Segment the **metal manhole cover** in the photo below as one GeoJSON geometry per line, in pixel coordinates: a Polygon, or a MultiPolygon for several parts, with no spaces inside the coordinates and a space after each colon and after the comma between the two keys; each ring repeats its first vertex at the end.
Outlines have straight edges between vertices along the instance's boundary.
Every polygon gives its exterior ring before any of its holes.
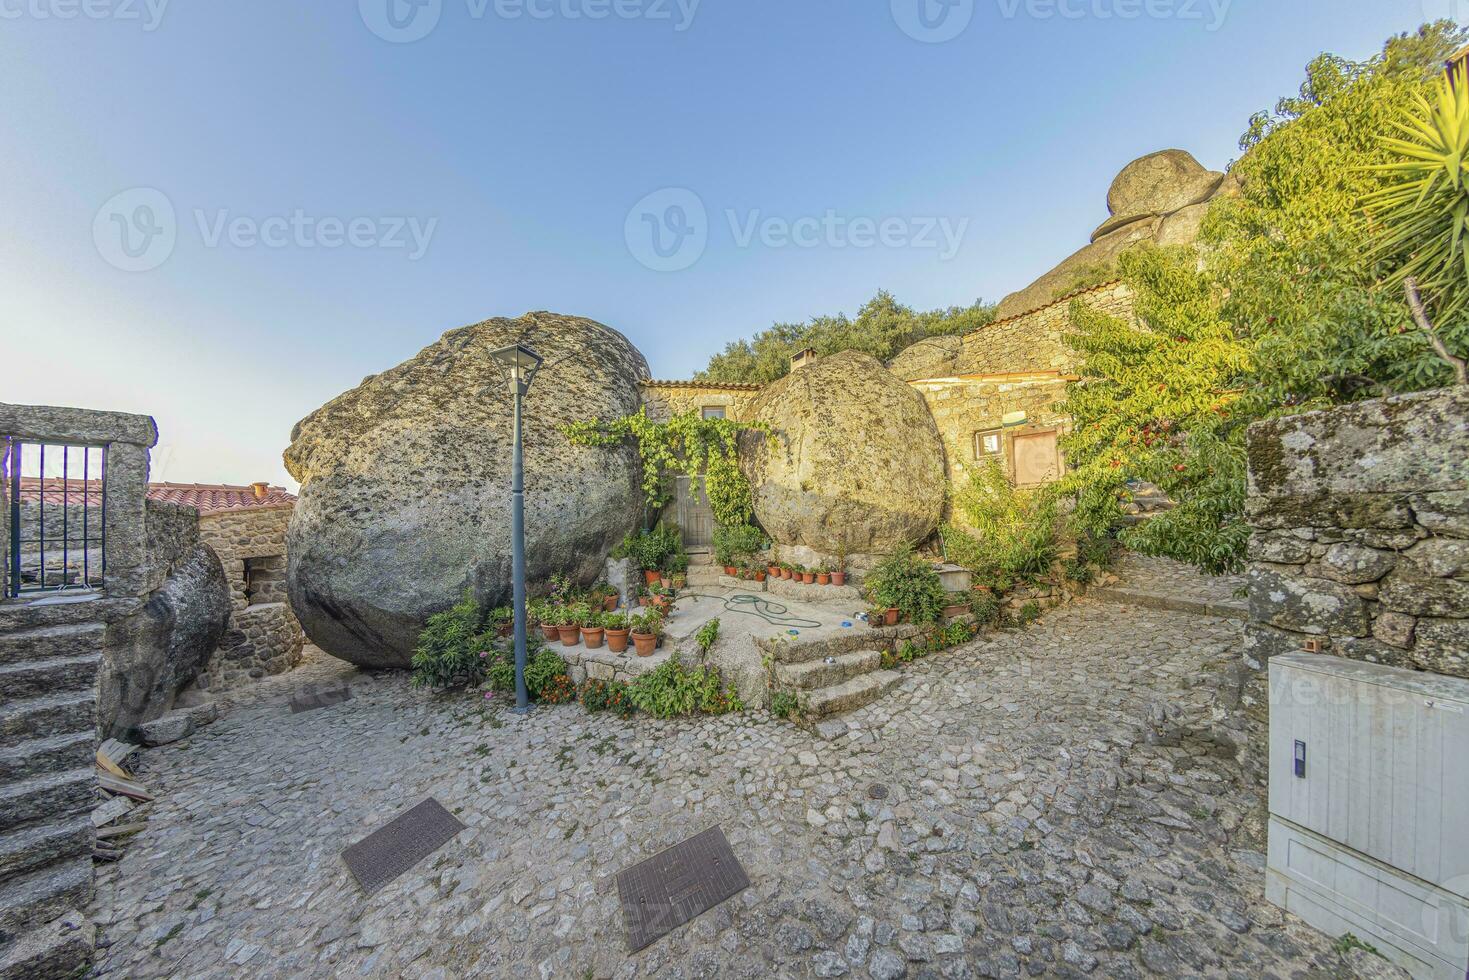
{"type": "Polygon", "coordinates": [[[636,952],[748,887],[749,880],[722,831],[717,825],[617,874],[617,885],[627,930],[630,952],[636,952]]]}
{"type": "Polygon", "coordinates": [[[364,839],[344,849],[341,856],[364,893],[371,895],[444,845],[466,827],[433,798],[428,798],[364,839]]]}
{"type": "Polygon", "coordinates": [[[350,686],[344,686],[339,688],[330,688],[319,690],[310,690],[299,693],[291,699],[290,704],[292,713],[299,713],[337,704],[352,698],[352,692],[350,686]]]}

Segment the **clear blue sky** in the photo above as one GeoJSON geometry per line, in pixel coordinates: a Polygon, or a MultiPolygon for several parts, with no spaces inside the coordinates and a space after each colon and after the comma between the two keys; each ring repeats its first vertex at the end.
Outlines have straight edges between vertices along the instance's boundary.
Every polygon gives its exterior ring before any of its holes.
{"type": "Polygon", "coordinates": [[[1390,34],[1469,6],[1464,0],[1068,0],[1064,17],[1054,0],[959,0],[945,22],[938,0],[927,0],[935,32],[969,24],[942,44],[917,41],[916,0],[870,0],[701,0],[624,0],[392,0],[346,0],[165,3],[161,0],[0,0],[0,342],[0,400],[119,409],[155,415],[162,433],[154,478],[203,482],[287,479],[279,458],[294,422],[331,397],[411,355],[450,327],[542,308],[594,317],[628,334],[661,377],[686,377],[726,342],[779,321],[856,308],[880,287],[919,308],[1000,298],[1053,266],[1105,218],[1106,186],[1125,162],[1158,148],[1184,147],[1215,169],[1231,161],[1248,116],[1298,87],[1305,62],[1323,50],[1365,57],[1390,34]],[[688,269],[654,272],[628,245],[629,211],[647,194],[668,187],[692,190],[708,211],[707,248],[688,269]],[[890,245],[817,235],[813,247],[738,239],[751,218],[822,218],[903,220],[890,245]],[[925,218],[966,226],[956,253],[904,244],[925,218]],[[120,237],[163,228],[155,194],[175,211],[171,235],[132,239],[137,259],[116,251],[120,237]],[[144,272],[117,268],[162,254],[167,260],[144,272]],[[326,247],[343,239],[353,219],[357,244],[326,247]]]}

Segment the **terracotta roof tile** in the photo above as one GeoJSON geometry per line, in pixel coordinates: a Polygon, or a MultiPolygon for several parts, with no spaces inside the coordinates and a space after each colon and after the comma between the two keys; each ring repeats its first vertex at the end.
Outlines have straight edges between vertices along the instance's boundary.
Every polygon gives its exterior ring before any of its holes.
{"type": "MultiPolygon", "coordinates": [[[[268,486],[258,499],[252,486],[164,483],[149,483],[147,494],[149,499],[192,507],[205,514],[239,510],[284,508],[293,507],[296,497],[280,487],[268,486]]],[[[43,498],[47,506],[61,506],[65,501],[77,506],[83,503],[83,489],[88,506],[101,507],[101,481],[72,480],[63,482],[60,478],[47,478],[43,489],[41,480],[24,476],[21,481],[21,500],[32,500],[43,498]]]]}

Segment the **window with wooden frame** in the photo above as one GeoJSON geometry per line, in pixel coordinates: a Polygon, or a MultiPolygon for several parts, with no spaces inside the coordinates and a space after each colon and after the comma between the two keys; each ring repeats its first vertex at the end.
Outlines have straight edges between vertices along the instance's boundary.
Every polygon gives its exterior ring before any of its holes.
{"type": "Polygon", "coordinates": [[[985,460],[1000,457],[1004,450],[1004,441],[1002,429],[993,429],[976,432],[974,436],[974,455],[977,460],[985,460]]]}

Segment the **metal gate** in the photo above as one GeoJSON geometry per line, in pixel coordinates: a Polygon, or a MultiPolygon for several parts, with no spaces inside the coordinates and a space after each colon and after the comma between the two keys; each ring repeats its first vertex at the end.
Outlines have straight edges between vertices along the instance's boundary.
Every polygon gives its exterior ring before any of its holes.
{"type": "Polygon", "coordinates": [[[714,524],[713,514],[705,490],[703,477],[693,478],[685,475],[676,477],[674,519],[681,532],[685,549],[692,552],[703,552],[711,549],[714,524]]]}

